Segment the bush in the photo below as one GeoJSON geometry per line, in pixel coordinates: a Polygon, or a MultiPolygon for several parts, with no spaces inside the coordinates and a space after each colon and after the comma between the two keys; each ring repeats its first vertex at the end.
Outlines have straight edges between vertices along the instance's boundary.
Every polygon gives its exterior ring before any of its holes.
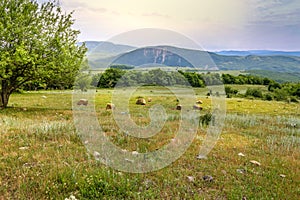
{"type": "Polygon", "coordinates": [[[286,90],[282,89],[275,89],[274,94],[274,99],[276,99],[278,101],[287,101],[289,96],[288,92],[286,90]]]}
{"type": "Polygon", "coordinates": [[[225,86],[225,91],[227,98],[231,98],[232,96],[237,94],[238,92],[238,90],[236,89],[232,89],[231,87],[227,86],[225,86]]]}
{"type": "Polygon", "coordinates": [[[268,93],[264,95],[264,99],[270,101],[274,100],[273,99],[273,95],[269,93],[268,93]]]}
{"type": "Polygon", "coordinates": [[[299,103],[298,99],[296,97],[292,96],[291,98],[290,96],[290,102],[297,103],[299,103]]]}
{"type": "Polygon", "coordinates": [[[262,91],[260,89],[256,88],[248,88],[245,94],[245,96],[250,96],[258,98],[262,98],[263,96],[262,91]]]}

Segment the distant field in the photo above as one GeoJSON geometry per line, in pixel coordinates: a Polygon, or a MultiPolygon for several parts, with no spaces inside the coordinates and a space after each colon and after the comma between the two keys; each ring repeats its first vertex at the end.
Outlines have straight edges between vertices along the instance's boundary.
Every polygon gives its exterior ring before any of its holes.
{"type": "MultiPolygon", "coordinates": [[[[216,145],[207,158],[202,160],[196,159],[208,127],[200,124],[197,134],[192,144],[182,157],[169,166],[161,170],[144,174],[133,174],[116,171],[94,160],[92,155],[87,151],[76,131],[73,121],[72,106],[72,91],[55,92],[40,91],[12,95],[8,108],[0,111],[0,199],[64,199],[73,195],[78,199],[210,199],[281,199],[299,199],[300,195],[300,108],[299,104],[273,101],[266,101],[237,98],[226,99],[227,115],[222,133],[216,145]],[[211,176],[214,180],[210,181],[202,179],[207,175],[211,176]],[[254,160],[261,164],[250,163],[254,160]]],[[[175,108],[177,101],[175,96],[166,89],[157,87],[146,87],[140,89],[131,96],[129,106],[133,121],[140,125],[146,125],[151,122],[147,112],[152,105],[161,104],[167,112],[167,120],[161,132],[149,139],[139,139],[122,133],[115,122],[111,111],[105,109],[107,103],[111,101],[112,90],[106,89],[97,90],[95,101],[95,107],[99,122],[107,136],[118,146],[129,151],[148,152],[162,147],[170,141],[178,128],[179,112],[175,108]],[[141,96],[145,98],[151,97],[153,101],[145,106],[135,105],[136,98],[141,96]]],[[[203,101],[203,110],[199,112],[199,116],[211,112],[211,97],[206,97],[207,89],[197,88],[194,93],[203,101]]],[[[264,90],[263,86],[232,85],[232,87],[244,91],[249,87],[260,87],[264,90]]]]}

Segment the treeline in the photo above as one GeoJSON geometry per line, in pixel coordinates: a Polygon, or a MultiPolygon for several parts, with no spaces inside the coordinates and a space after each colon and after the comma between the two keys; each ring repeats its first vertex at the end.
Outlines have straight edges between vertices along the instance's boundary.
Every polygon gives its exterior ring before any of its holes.
{"type": "Polygon", "coordinates": [[[250,75],[239,75],[235,76],[230,74],[208,73],[185,72],[181,71],[175,72],[176,71],[167,72],[160,69],[156,69],[145,72],[139,71],[133,71],[123,70],[116,68],[109,68],[103,73],[94,75],[92,79],[92,86],[99,88],[112,88],[116,86],[125,87],[139,85],[159,85],[164,86],[189,85],[193,87],[201,87],[203,88],[207,86],[225,84],[225,92],[228,98],[235,96],[243,97],[256,98],[267,100],[276,100],[280,101],[284,100],[288,101],[297,102],[300,97],[300,83],[285,83],[281,84],[271,79],[250,75]],[[267,93],[258,88],[249,87],[245,94],[241,94],[238,90],[228,86],[232,84],[243,85],[243,84],[252,85],[265,85],[268,89],[267,93]]]}
{"type": "Polygon", "coordinates": [[[139,85],[160,85],[164,86],[183,85],[189,85],[185,78],[176,72],[167,72],[160,69],[151,70],[147,72],[135,71],[127,71],[115,68],[110,68],[100,75],[96,75],[92,82],[93,86],[100,88],[114,88],[118,83],[118,86],[125,87],[139,85]],[[97,78],[99,78],[97,84],[96,83],[97,78]]]}
{"type": "Polygon", "coordinates": [[[146,85],[160,85],[164,86],[189,85],[193,87],[199,87],[203,88],[209,85],[218,85],[223,84],[220,74],[216,73],[204,73],[200,74],[195,72],[191,72],[175,71],[167,72],[160,69],[156,69],[145,72],[139,71],[127,71],[116,68],[110,68],[100,75],[95,75],[92,82],[93,86],[100,88],[110,88],[115,87],[117,83],[121,86],[146,85]],[[100,81],[96,82],[97,78],[100,81]]]}
{"type": "Polygon", "coordinates": [[[152,85],[164,85],[164,86],[188,84],[194,87],[204,87],[212,85],[229,84],[236,84],[267,85],[276,82],[272,80],[267,78],[262,78],[257,76],[247,75],[240,75],[236,76],[228,74],[210,73],[211,72],[206,73],[186,72],[181,71],[175,72],[176,71],[168,72],[164,71],[160,69],[156,69],[145,72],[137,71],[131,71],[119,69],[124,66],[110,68],[100,75],[95,75],[99,82],[92,81],[95,87],[106,88],[114,87],[121,77],[122,77],[119,84],[126,86],[137,84],[152,85]]]}
{"type": "Polygon", "coordinates": [[[274,80],[267,78],[257,76],[249,75],[245,75],[241,74],[237,76],[236,76],[229,74],[222,74],[222,80],[223,84],[235,84],[242,85],[246,84],[255,85],[268,85],[273,82],[275,82],[274,80]]]}
{"type": "Polygon", "coordinates": [[[238,90],[233,88],[229,86],[225,86],[225,91],[227,98],[230,98],[235,96],[237,97],[256,98],[269,101],[274,100],[280,101],[295,102],[299,102],[300,96],[300,83],[288,83],[280,84],[275,82],[271,82],[268,86],[268,90],[264,91],[260,88],[250,87],[246,90],[245,94],[240,94],[238,90]]]}

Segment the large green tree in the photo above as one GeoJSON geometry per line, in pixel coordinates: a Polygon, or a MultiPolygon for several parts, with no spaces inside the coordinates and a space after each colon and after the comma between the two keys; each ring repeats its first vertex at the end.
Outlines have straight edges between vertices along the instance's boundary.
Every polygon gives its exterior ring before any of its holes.
{"type": "Polygon", "coordinates": [[[58,83],[61,85],[65,84],[68,85],[72,84],[83,61],[86,50],[84,44],[79,47],[77,39],[79,31],[72,28],[74,21],[72,17],[72,13],[64,13],[56,0],[39,4],[36,0],[1,0],[0,3],[0,107],[7,107],[10,95],[17,89],[26,83],[35,81],[44,82],[52,84],[58,83]]]}

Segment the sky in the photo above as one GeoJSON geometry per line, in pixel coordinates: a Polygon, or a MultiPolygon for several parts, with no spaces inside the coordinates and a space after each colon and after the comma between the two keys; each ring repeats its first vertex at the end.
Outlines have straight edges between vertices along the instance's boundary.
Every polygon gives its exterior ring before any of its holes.
{"type": "MultiPolygon", "coordinates": [[[[138,29],[152,28],[169,30],[180,34],[194,41],[205,50],[215,51],[222,50],[249,50],[254,49],[287,50],[291,51],[300,50],[300,0],[294,0],[77,0],[76,0],[60,0],[61,7],[67,12],[74,11],[73,16],[75,20],[74,28],[80,30],[79,41],[106,41],[115,36],[138,29]]],[[[133,36],[132,40],[136,40],[133,36]]]]}

